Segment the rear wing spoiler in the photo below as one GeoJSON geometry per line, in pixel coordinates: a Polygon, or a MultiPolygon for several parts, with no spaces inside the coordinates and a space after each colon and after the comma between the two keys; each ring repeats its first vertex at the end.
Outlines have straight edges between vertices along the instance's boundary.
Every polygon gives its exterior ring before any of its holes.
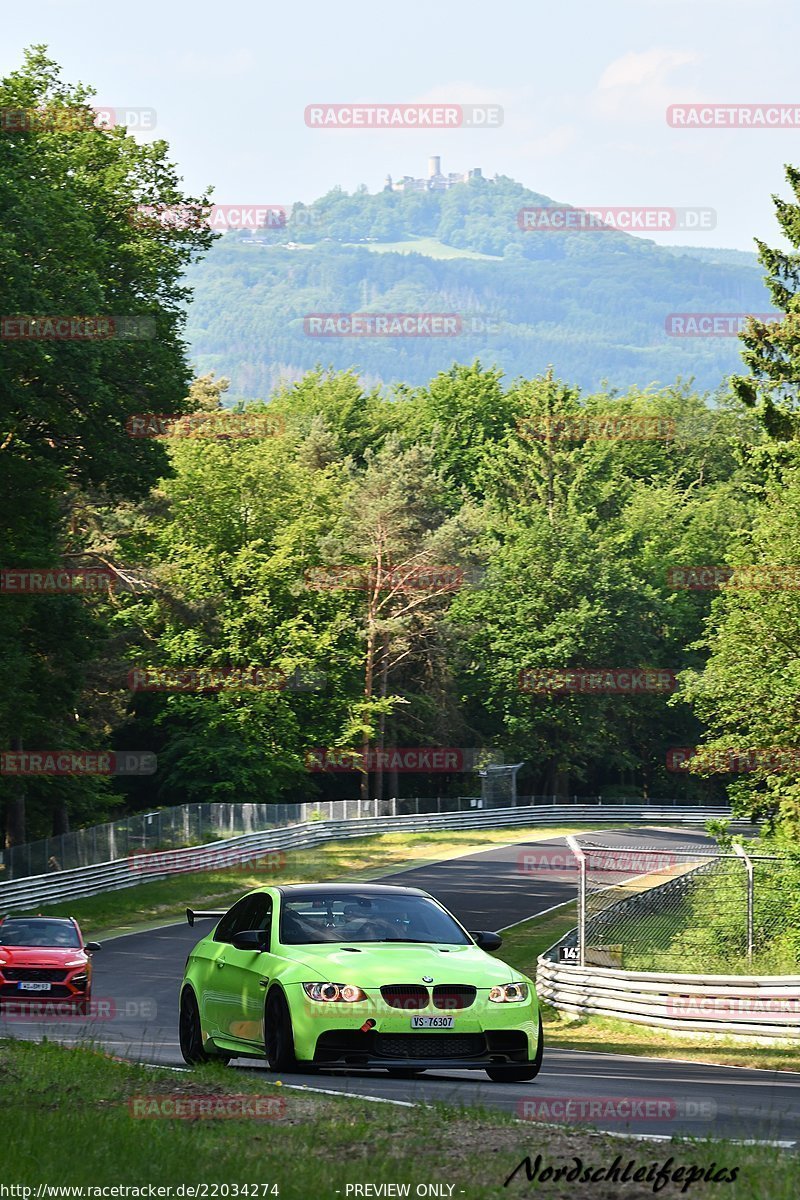
{"type": "Polygon", "coordinates": [[[213,919],[217,920],[225,916],[228,910],[194,910],[188,907],[186,910],[186,916],[188,924],[193,927],[197,919],[213,919]]]}

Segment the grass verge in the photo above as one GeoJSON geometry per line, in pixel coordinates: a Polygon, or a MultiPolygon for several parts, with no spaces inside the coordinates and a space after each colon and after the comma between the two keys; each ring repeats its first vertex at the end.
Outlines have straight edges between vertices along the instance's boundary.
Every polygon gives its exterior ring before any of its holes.
{"type": "Polygon", "coordinates": [[[512,842],[540,840],[596,827],[589,825],[550,828],[447,831],[412,834],[399,832],[342,840],[311,848],[288,851],[280,868],[260,871],[250,864],[209,871],[186,873],[87,898],[43,906],[38,910],[48,915],[73,916],[80,922],[85,936],[94,938],[145,929],[183,916],[186,907],[226,907],[247,891],[273,881],[283,884],[339,879],[364,880],[512,842]]]}
{"type": "MultiPolygon", "coordinates": [[[[631,1023],[624,1020],[593,1015],[573,1016],[542,1004],[546,1044],[550,1047],[671,1059],[687,1059],[700,1062],[775,1070],[800,1071],[800,1042],[793,1046],[771,1046],[712,1036],[692,1036],[631,1023]]],[[[530,977],[535,978],[537,957],[575,926],[577,921],[576,904],[570,904],[512,927],[503,934],[504,943],[497,956],[530,977]]]]}
{"type": "Polygon", "coordinates": [[[483,1200],[503,1194],[526,1197],[539,1190],[521,1169],[505,1189],[503,1183],[527,1157],[541,1156],[540,1168],[588,1169],[607,1170],[618,1160],[618,1171],[634,1160],[626,1184],[545,1180],[540,1189],[555,1200],[621,1197],[632,1200],[654,1195],[710,1198],[792,1200],[796,1197],[796,1159],[772,1148],[721,1142],[648,1142],[572,1129],[524,1126],[503,1112],[440,1106],[404,1108],[283,1088],[256,1073],[211,1066],[182,1074],[112,1059],[90,1048],[68,1049],[48,1043],[0,1042],[0,1104],[13,1120],[13,1133],[3,1145],[3,1184],[31,1190],[3,1193],[30,1200],[40,1185],[100,1188],[122,1184],[142,1190],[128,1194],[148,1196],[148,1187],[207,1186],[195,1196],[305,1200],[309,1197],[403,1195],[401,1191],[362,1190],[366,1184],[409,1184],[412,1197],[420,1186],[435,1184],[443,1190],[426,1194],[483,1200]],[[191,1105],[228,1105],[232,1096],[245,1097],[273,1115],[269,1118],[194,1116],[178,1120],[173,1114],[176,1101],[187,1111],[209,1111],[191,1105]],[[633,1172],[668,1163],[667,1176],[683,1167],[682,1176],[658,1190],[644,1179],[632,1181],[633,1172]],[[707,1172],[712,1166],[720,1181],[684,1183],[690,1165],[707,1172]],[[738,1178],[719,1188],[734,1168],[738,1178]],[[139,1119],[136,1111],[154,1115],[139,1119]]]}

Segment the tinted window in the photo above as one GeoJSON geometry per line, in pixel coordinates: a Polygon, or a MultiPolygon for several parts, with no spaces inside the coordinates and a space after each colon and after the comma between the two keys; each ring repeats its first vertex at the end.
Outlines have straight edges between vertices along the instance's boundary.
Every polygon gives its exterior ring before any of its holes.
{"type": "Polygon", "coordinates": [[[410,941],[428,943],[469,944],[469,940],[453,918],[433,901],[421,896],[366,894],[355,892],[327,895],[316,893],[297,893],[284,897],[281,910],[280,939],[283,944],[342,943],[410,941]]]}
{"type": "Polygon", "coordinates": [[[76,928],[71,922],[43,919],[7,919],[0,924],[0,945],[27,947],[48,947],[79,948],[81,944],[76,928]]]}
{"type": "Polygon", "coordinates": [[[221,942],[230,942],[235,935],[246,930],[257,930],[268,933],[272,909],[271,898],[267,893],[254,893],[238,901],[221,920],[214,935],[214,940],[221,942]]]}

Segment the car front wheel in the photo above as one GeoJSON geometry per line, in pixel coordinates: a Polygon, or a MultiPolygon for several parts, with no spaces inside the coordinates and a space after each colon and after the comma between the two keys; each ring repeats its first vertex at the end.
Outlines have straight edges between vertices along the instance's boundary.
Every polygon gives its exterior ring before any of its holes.
{"type": "Polygon", "coordinates": [[[198,1004],[194,994],[190,988],[186,988],[181,997],[179,1023],[179,1041],[181,1053],[184,1060],[188,1065],[197,1065],[208,1061],[209,1057],[204,1048],[203,1043],[198,1004]]]}
{"type": "Polygon", "coordinates": [[[526,1063],[502,1065],[486,1068],[486,1073],[491,1081],[500,1083],[521,1082],[529,1081],[537,1076],[541,1068],[543,1053],[543,1033],[541,1011],[539,1015],[537,1048],[535,1058],[526,1063]]]}
{"type": "Polygon", "coordinates": [[[293,1029],[288,1004],[281,990],[274,989],[267,998],[265,1014],[265,1052],[270,1069],[275,1072],[299,1072],[310,1069],[309,1064],[300,1063],[295,1056],[293,1029]]]}

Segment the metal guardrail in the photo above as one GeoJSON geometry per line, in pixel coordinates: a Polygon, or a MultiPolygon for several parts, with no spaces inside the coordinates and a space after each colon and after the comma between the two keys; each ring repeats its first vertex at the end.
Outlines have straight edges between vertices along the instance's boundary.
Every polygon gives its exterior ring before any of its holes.
{"type": "Polygon", "coordinates": [[[103,863],[0,883],[0,913],[77,899],[160,879],[179,873],[206,870],[235,861],[243,863],[273,851],[314,847],[325,842],[388,832],[423,832],[428,831],[526,827],[578,823],[662,822],[670,824],[702,825],[706,820],[730,818],[730,809],[687,807],[584,805],[517,806],[503,809],[472,809],[459,812],[311,821],[193,847],[169,850],[170,869],[143,873],[141,857],[136,855],[103,863]]]}
{"type": "MultiPolygon", "coordinates": [[[[221,840],[320,819],[337,820],[383,816],[407,816],[478,809],[506,808],[512,801],[481,795],[452,797],[354,798],[281,803],[239,801],[194,802],[147,812],[133,813],[113,821],[0,849],[0,882],[32,877],[52,869],[70,870],[111,861],[144,850],[198,846],[221,840]]],[[[521,806],[607,805],[613,807],[642,805],[642,797],[622,798],[533,795],[516,797],[513,804],[521,806]]],[[[660,797],[649,802],[663,808],[670,806],[686,807],[685,801],[660,797]]]]}
{"type": "Polygon", "coordinates": [[[566,1012],[578,1015],[596,1014],[676,1031],[754,1038],[800,1040],[800,976],[711,976],[628,971],[605,967],[580,967],[553,961],[542,955],[537,962],[537,989],[541,999],[566,1012]]]}

